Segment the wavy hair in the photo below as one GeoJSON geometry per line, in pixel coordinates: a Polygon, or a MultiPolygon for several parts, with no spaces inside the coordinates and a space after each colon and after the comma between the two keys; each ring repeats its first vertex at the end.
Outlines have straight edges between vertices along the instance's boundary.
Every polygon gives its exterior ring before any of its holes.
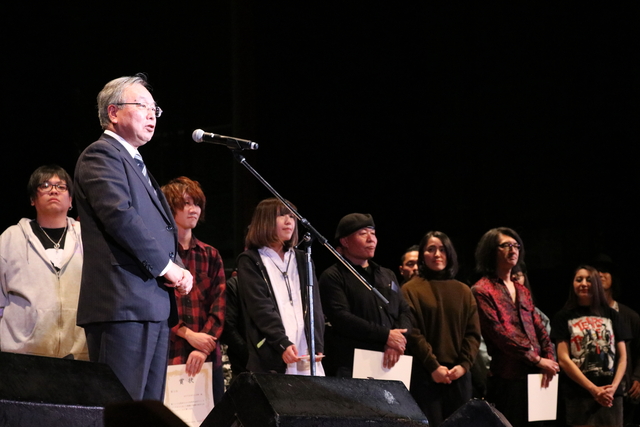
{"type": "Polygon", "coordinates": [[[199,206],[201,209],[201,213],[198,221],[203,223],[205,215],[206,197],[198,181],[192,180],[186,177],[182,176],[172,180],[167,184],[161,187],[161,189],[165,196],[173,214],[175,216],[177,211],[182,210],[185,205],[184,195],[189,195],[193,200],[195,205],[199,206]]]}
{"type": "Polygon", "coordinates": [[[520,246],[518,262],[523,261],[525,252],[522,240],[516,231],[510,228],[504,227],[498,227],[490,230],[483,235],[478,244],[475,252],[476,266],[476,271],[483,276],[492,276],[496,274],[497,250],[499,243],[499,236],[502,234],[513,238],[520,246]]]}

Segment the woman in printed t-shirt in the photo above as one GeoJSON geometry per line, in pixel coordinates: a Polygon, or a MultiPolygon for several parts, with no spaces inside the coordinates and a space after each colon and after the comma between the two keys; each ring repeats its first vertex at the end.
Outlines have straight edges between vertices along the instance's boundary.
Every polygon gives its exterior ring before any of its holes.
{"type": "Polygon", "coordinates": [[[581,266],[576,270],[568,300],[562,310],[555,315],[552,325],[552,337],[557,343],[558,358],[562,370],[569,380],[564,383],[563,393],[566,404],[566,423],[575,426],[622,426],[622,387],[618,387],[624,375],[626,364],[625,332],[620,326],[617,312],[608,306],[598,272],[591,266],[581,266]]]}

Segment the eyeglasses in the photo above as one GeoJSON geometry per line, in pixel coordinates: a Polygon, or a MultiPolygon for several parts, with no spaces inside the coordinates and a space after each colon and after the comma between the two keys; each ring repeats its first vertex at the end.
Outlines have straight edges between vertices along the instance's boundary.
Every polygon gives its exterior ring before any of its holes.
{"type": "Polygon", "coordinates": [[[64,192],[68,191],[68,185],[64,183],[58,183],[52,184],[48,182],[44,182],[37,186],[37,188],[42,192],[46,192],[47,193],[51,191],[54,187],[60,192],[64,192]]]}
{"type": "Polygon", "coordinates": [[[501,244],[500,245],[499,243],[498,248],[503,249],[508,249],[512,248],[519,251],[521,249],[521,245],[517,243],[510,243],[506,242],[501,244]]]}
{"type": "Polygon", "coordinates": [[[150,105],[143,103],[116,103],[113,105],[133,105],[137,106],[138,109],[142,110],[146,110],[154,112],[155,116],[155,117],[159,118],[162,114],[163,110],[158,106],[154,104],[155,105],[150,105]]]}

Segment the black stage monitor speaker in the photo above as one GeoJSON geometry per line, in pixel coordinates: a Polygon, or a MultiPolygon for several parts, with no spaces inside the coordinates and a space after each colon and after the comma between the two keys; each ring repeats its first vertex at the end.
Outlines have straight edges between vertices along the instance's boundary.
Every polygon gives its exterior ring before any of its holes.
{"type": "Polygon", "coordinates": [[[23,427],[99,427],[103,426],[103,412],[106,405],[117,402],[131,401],[131,397],[107,365],[97,363],[0,352],[0,426],[23,427]]]}
{"type": "Polygon", "coordinates": [[[127,402],[110,405],[105,408],[104,427],[189,427],[181,419],[159,401],[137,401],[135,402],[127,402]]]}
{"type": "Polygon", "coordinates": [[[496,409],[486,401],[477,399],[472,399],[454,413],[442,423],[440,427],[467,427],[471,426],[476,427],[512,427],[503,414],[496,409]]]}
{"type": "Polygon", "coordinates": [[[235,379],[221,401],[211,412],[200,427],[227,427],[231,426],[256,427],[285,427],[289,426],[304,427],[330,427],[347,426],[351,427],[400,426],[423,426],[428,425],[426,418],[402,382],[328,377],[317,377],[271,374],[257,374],[243,373],[235,379]]]}

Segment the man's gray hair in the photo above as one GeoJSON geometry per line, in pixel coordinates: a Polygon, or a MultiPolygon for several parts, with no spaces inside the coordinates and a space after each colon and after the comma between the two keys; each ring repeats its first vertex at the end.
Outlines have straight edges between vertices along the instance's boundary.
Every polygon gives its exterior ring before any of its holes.
{"type": "Polygon", "coordinates": [[[140,84],[149,89],[146,75],[142,73],[139,73],[134,76],[126,76],[115,79],[107,83],[97,96],[98,112],[100,123],[103,129],[107,129],[111,122],[108,113],[108,106],[122,102],[122,97],[123,93],[126,88],[135,84],[140,84]]]}

